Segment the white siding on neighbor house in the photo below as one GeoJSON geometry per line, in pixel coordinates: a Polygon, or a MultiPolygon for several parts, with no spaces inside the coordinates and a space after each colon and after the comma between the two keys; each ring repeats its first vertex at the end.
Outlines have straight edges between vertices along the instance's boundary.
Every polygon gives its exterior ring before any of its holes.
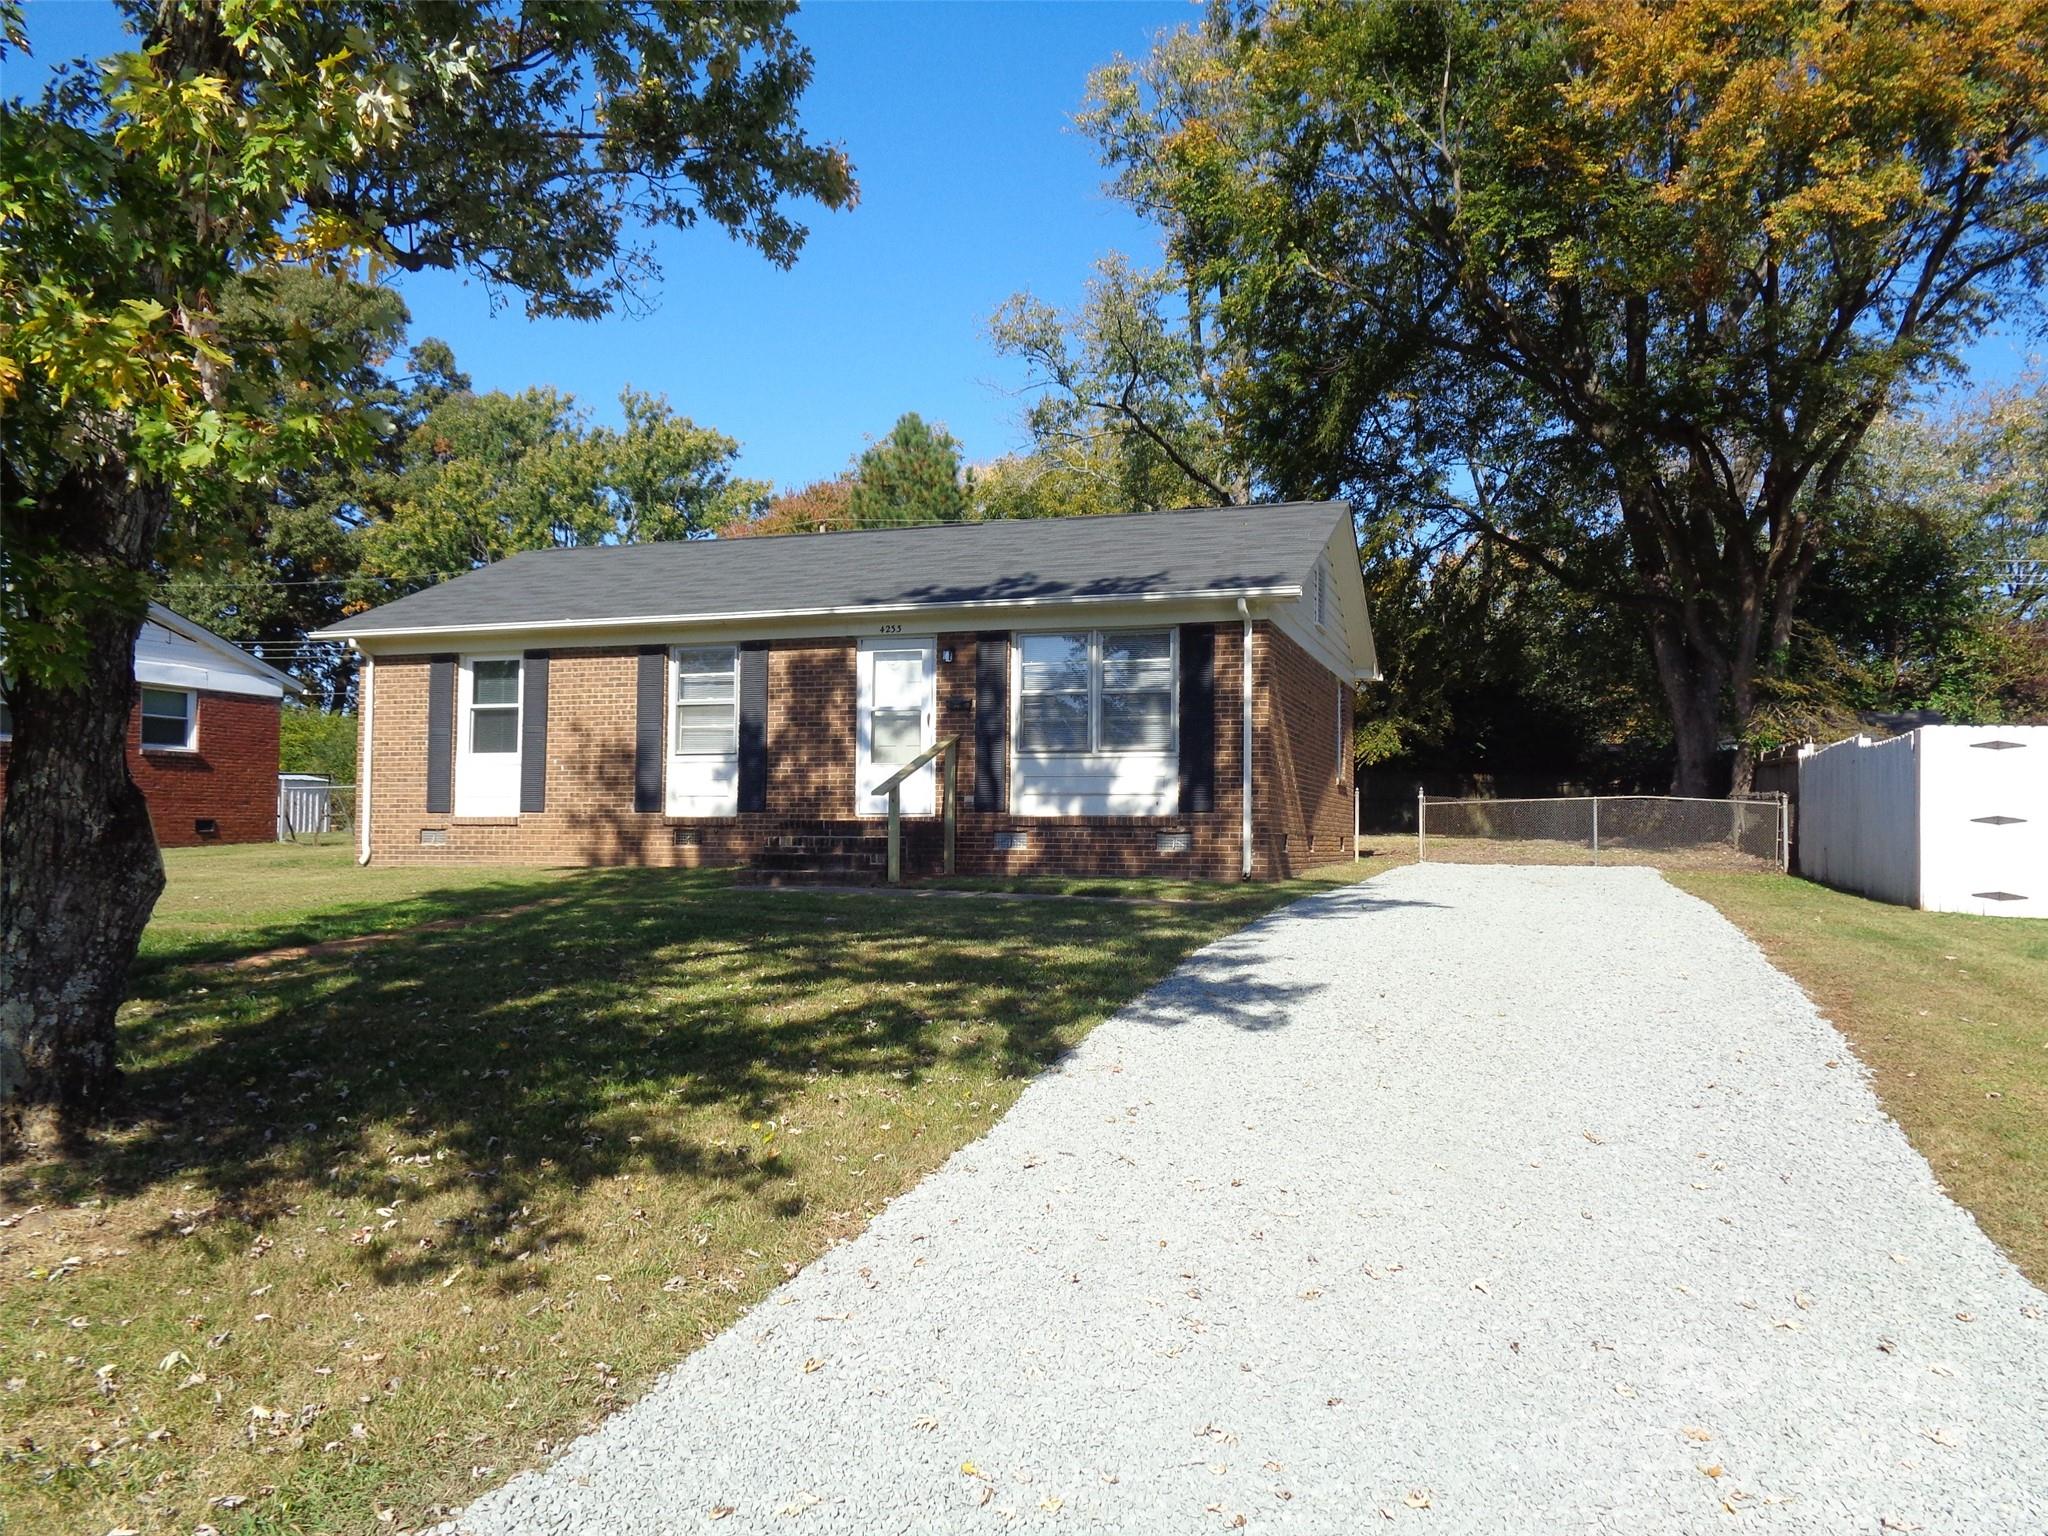
{"type": "Polygon", "coordinates": [[[135,655],[135,675],[140,682],[155,687],[211,691],[260,697],[280,698],[284,690],[277,681],[247,666],[239,666],[221,650],[203,646],[154,622],[145,622],[138,637],[135,655]]]}
{"type": "Polygon", "coordinates": [[[1802,874],[1832,886],[1921,909],[2013,917],[2048,917],[2048,727],[1936,726],[1888,741],[1854,738],[1805,755],[1800,760],[1799,860],[1802,874]]]}

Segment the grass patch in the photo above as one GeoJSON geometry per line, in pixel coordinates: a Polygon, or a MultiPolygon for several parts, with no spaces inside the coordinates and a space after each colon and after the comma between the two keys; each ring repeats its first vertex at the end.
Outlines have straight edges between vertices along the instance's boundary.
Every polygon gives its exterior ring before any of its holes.
{"type": "Polygon", "coordinates": [[[2036,1283],[2048,1285],[2048,926],[2038,922],[1925,912],[1887,905],[1786,876],[1671,874],[1672,882],[1715,905],[1805,989],[1872,1070],[1881,1099],[1947,1188],[2036,1283]]]}
{"type": "Polygon", "coordinates": [[[231,864],[212,851],[172,862],[172,898],[122,1025],[131,1120],[88,1155],[0,1169],[0,1335],[8,1344],[0,1412],[0,1530],[299,1532],[408,1528],[472,1497],[587,1428],[1002,1115],[1034,1071],[1199,946],[1315,884],[1226,888],[1198,907],[904,900],[735,890],[724,872],[361,871],[346,863],[284,866],[278,881],[206,889],[231,864]],[[182,961],[249,946],[407,926],[402,916],[530,897],[534,883],[568,901],[251,973],[194,973],[182,961]]]}
{"type": "Polygon", "coordinates": [[[167,885],[142,940],[140,958],[145,971],[169,964],[225,958],[266,949],[406,929],[427,921],[463,917],[544,897],[572,871],[529,867],[357,865],[346,841],[321,844],[256,844],[165,851],[167,885]]]}

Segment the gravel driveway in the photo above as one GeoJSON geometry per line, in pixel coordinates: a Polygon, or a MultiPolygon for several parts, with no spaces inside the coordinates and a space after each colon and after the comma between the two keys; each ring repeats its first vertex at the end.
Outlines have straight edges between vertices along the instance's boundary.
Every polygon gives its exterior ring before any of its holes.
{"type": "Polygon", "coordinates": [[[483,1498],[459,1522],[471,1533],[1112,1531],[1715,1532],[1747,1526],[1818,1532],[2029,1533],[2048,1531],[2048,1300],[2005,1263],[1882,1113],[1840,1035],[1719,915],[1645,871],[1430,866],[1301,903],[1200,953],[1162,987],[1099,1028],[993,1130],[554,1463],[483,1498]]]}

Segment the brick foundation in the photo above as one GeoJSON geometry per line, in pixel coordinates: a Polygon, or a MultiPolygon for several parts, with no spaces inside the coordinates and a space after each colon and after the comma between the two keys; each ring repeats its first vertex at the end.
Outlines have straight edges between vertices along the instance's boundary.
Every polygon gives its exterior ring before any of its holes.
{"type": "MultiPolygon", "coordinates": [[[[551,650],[546,811],[502,818],[470,819],[424,812],[428,657],[379,657],[374,666],[374,755],[368,752],[373,859],[384,862],[495,862],[685,866],[744,863],[768,838],[799,823],[829,823],[834,830],[883,831],[884,819],[853,817],[857,697],[857,641],[841,639],[774,642],[769,649],[767,810],[723,818],[679,818],[633,811],[634,655],[632,649],[551,650]]],[[[973,809],[976,638],[971,634],[941,634],[936,696],[939,735],[960,738],[957,867],[962,874],[1150,874],[1236,880],[1241,868],[1241,630],[1218,625],[1215,684],[1217,753],[1215,805],[1209,812],[1158,817],[1029,817],[973,809]]],[[[1255,877],[1270,878],[1337,857],[1351,817],[1348,766],[1338,773],[1334,718],[1337,678],[1263,623],[1256,640],[1255,877]],[[1267,703],[1277,683],[1282,701],[1277,714],[1267,703]]],[[[914,872],[936,867],[943,832],[935,817],[908,819],[907,865],[914,872]]]]}
{"type": "MultiPolygon", "coordinates": [[[[160,847],[269,841],[275,837],[279,754],[279,703],[277,699],[201,690],[197,696],[196,751],[142,749],[139,694],[128,721],[128,772],[144,793],[160,847]],[[201,834],[196,823],[211,819],[216,831],[201,834]]],[[[0,739],[0,802],[3,806],[10,743],[0,739]]]]}

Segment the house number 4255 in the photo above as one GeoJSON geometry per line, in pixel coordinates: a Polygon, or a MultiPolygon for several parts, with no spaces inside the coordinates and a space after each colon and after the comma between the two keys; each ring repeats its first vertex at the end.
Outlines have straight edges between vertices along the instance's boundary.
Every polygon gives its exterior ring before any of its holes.
{"type": "Polygon", "coordinates": [[[878,634],[888,635],[899,634],[903,631],[903,624],[883,624],[878,627],[878,634]]]}

